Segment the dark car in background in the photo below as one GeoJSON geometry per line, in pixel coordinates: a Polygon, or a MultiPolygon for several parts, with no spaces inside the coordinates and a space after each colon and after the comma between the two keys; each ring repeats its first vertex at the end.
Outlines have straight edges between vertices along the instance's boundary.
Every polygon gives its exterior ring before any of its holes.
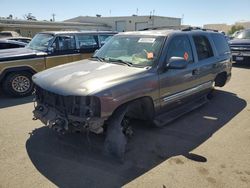
{"type": "Polygon", "coordinates": [[[0,39],[0,50],[14,48],[22,48],[26,46],[28,44],[23,42],[12,40],[4,39],[0,39]]]}
{"type": "Polygon", "coordinates": [[[242,31],[238,34],[236,36],[233,40],[229,41],[230,46],[232,54],[232,60],[237,63],[250,63],[250,29],[247,29],[242,31]]]}
{"type": "Polygon", "coordinates": [[[26,46],[31,40],[31,38],[25,37],[9,37],[7,38],[1,38],[0,41],[0,50],[4,49],[15,48],[22,48],[26,46]]]}
{"type": "Polygon", "coordinates": [[[33,38],[25,37],[7,37],[9,38],[4,38],[4,39],[13,41],[22,42],[28,44],[32,39],[33,38]]]}

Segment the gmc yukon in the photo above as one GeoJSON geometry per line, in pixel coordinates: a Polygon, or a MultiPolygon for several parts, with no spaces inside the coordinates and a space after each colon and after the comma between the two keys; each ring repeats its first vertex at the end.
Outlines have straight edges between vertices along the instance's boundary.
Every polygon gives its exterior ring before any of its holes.
{"type": "Polygon", "coordinates": [[[133,132],[129,122],[133,119],[139,119],[150,125],[161,127],[188,112],[206,103],[211,97],[211,93],[215,86],[222,87],[230,80],[232,67],[230,49],[224,36],[220,33],[189,28],[184,30],[157,30],[120,33],[108,41],[92,58],[71,63],[46,70],[33,76],[35,87],[35,100],[34,119],[39,119],[46,125],[62,133],[76,131],[90,131],[97,134],[106,133],[106,139],[104,145],[105,151],[120,157],[124,156],[125,148],[128,138],[133,132]]]}

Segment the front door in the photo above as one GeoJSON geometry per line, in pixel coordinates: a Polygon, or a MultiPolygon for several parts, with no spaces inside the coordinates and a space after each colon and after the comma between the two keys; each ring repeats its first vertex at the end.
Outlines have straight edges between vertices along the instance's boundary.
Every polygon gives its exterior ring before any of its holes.
{"type": "Polygon", "coordinates": [[[195,87],[195,80],[193,75],[194,63],[194,59],[191,44],[188,36],[183,34],[184,35],[178,35],[172,38],[168,46],[166,61],[166,66],[172,57],[181,57],[185,59],[185,60],[189,62],[187,67],[183,69],[168,69],[164,72],[159,75],[161,108],[164,112],[165,111],[181,104],[182,99],[192,92],[191,88],[195,87]]]}
{"type": "Polygon", "coordinates": [[[74,35],[60,35],[62,36],[57,36],[55,40],[52,45],[52,49],[53,49],[52,53],[47,56],[46,59],[46,68],[50,68],[56,66],[74,61],[74,54],[78,54],[79,53],[76,49],[76,43],[74,35]]]}

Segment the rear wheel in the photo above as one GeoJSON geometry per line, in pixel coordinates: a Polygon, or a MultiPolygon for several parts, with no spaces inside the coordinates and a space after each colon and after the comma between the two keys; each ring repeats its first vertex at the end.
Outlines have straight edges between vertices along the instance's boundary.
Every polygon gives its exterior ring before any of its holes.
{"type": "Polygon", "coordinates": [[[27,72],[15,72],[8,74],[3,83],[3,89],[6,94],[16,97],[22,97],[30,95],[32,93],[34,85],[31,79],[32,75],[31,73],[27,72]]]}

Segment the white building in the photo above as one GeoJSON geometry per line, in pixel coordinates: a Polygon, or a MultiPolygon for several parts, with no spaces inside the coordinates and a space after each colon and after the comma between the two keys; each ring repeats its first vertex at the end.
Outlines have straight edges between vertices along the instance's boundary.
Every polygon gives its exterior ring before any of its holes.
{"type": "Polygon", "coordinates": [[[81,23],[61,22],[56,22],[42,21],[22,20],[8,19],[0,18],[0,31],[15,31],[17,32],[23,36],[29,37],[33,37],[36,33],[43,31],[50,31],[71,30],[98,30],[109,31],[113,29],[109,26],[105,24],[91,23],[81,23]]]}
{"type": "Polygon", "coordinates": [[[88,23],[92,23],[107,24],[107,25],[112,27],[112,30],[120,32],[125,31],[130,31],[141,30],[146,28],[163,27],[172,27],[176,28],[180,27],[181,23],[181,18],[168,17],[158,16],[140,16],[132,15],[134,16],[113,17],[100,17],[81,16],[67,20],[65,20],[65,22],[69,22],[88,23]]]}

